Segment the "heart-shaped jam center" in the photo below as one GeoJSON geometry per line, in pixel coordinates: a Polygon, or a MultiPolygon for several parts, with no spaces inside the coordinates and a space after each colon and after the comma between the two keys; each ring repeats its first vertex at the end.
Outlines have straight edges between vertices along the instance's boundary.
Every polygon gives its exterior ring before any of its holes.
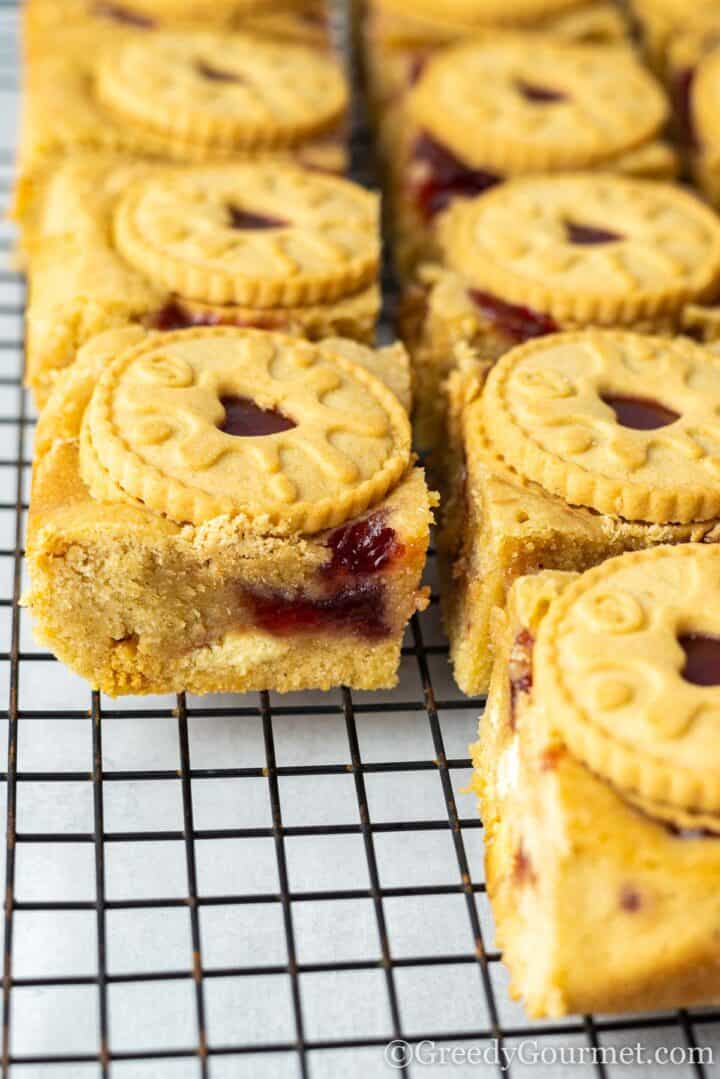
{"type": "Polygon", "coordinates": [[[245,81],[239,74],[223,69],[217,67],[202,60],[198,60],[194,66],[198,74],[210,81],[232,83],[241,83],[245,81]]]}
{"type": "Polygon", "coordinates": [[[231,227],[240,230],[266,230],[287,227],[288,221],[266,215],[247,211],[240,207],[230,204],[227,209],[231,227]]]}
{"type": "Polygon", "coordinates": [[[263,409],[250,398],[239,396],[227,396],[220,399],[225,412],[224,420],[219,426],[224,433],[239,437],[249,437],[266,436],[290,430],[297,426],[294,421],[275,409],[263,409]]]}
{"type": "Polygon", "coordinates": [[[680,414],[664,406],[655,400],[625,396],[605,395],[602,399],[614,412],[618,423],[622,426],[638,430],[653,430],[667,426],[679,419],[680,414]]]}
{"type": "Polygon", "coordinates": [[[578,245],[597,245],[622,240],[624,236],[611,230],[575,222],[567,221],[565,225],[568,242],[578,245]]]}
{"type": "Polygon", "coordinates": [[[720,685],[720,638],[708,635],[691,633],[678,638],[679,643],[685,654],[685,664],[681,673],[685,680],[699,686],[709,686],[720,685]]]}
{"type": "Polygon", "coordinates": [[[522,79],[518,79],[515,84],[517,90],[522,95],[524,99],[532,103],[540,104],[561,102],[567,99],[567,94],[559,90],[541,85],[532,83],[522,79]]]}

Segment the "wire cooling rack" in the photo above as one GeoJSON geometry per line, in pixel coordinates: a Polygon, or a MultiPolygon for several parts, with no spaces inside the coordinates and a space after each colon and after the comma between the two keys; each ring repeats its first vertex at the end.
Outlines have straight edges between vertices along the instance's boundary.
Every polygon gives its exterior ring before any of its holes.
{"type": "MultiPolygon", "coordinates": [[[[561,1023],[531,1023],[508,995],[483,884],[482,831],[471,797],[460,794],[469,776],[468,748],[482,703],[461,697],[451,681],[436,603],[408,629],[399,689],[391,693],[350,693],[104,699],[34,645],[19,599],[24,586],[23,539],[34,426],[33,409],[21,385],[24,282],[7,269],[0,272],[0,704],[0,797],[5,801],[6,841],[0,872],[5,881],[2,1064],[4,1079],[206,1079],[284,1079],[288,1077],[371,1079],[390,1075],[385,1048],[392,1039],[424,1044],[423,1060],[435,1050],[526,1047],[520,1060],[504,1073],[499,1062],[414,1064],[394,1069],[403,1076],[523,1075],[614,1076],[629,1069],[591,1060],[562,1063],[561,1049],[617,1051],[635,1045],[720,1052],[720,1011],[712,1009],[629,1018],[575,1017],[561,1023]],[[535,1067],[528,1059],[545,1049],[552,1055],[535,1067]]],[[[10,191],[16,108],[17,10],[8,0],[0,3],[0,190],[5,201],[10,191]]],[[[720,1076],[719,1064],[669,1064],[667,1075],[720,1076]]],[[[357,166],[368,166],[368,144],[361,131],[353,144],[357,166]]],[[[11,231],[1,225],[0,250],[10,251],[11,231]]],[[[659,1074],[653,1065],[632,1069],[633,1077],[659,1074]]]]}

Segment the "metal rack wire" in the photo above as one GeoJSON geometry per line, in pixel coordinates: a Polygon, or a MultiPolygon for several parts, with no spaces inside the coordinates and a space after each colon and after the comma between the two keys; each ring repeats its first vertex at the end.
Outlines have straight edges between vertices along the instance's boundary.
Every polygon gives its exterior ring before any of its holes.
{"type": "MultiPolygon", "coordinates": [[[[244,697],[109,701],[89,691],[32,643],[19,601],[23,583],[23,534],[34,418],[21,383],[23,282],[7,269],[0,276],[0,681],[6,696],[7,758],[0,776],[6,807],[2,1076],[203,1077],[388,1076],[384,1048],[391,1039],[428,1040],[443,1046],[538,1041],[538,1045],[610,1046],[639,1040],[689,1047],[720,1045],[720,1009],[620,1018],[580,1016],[561,1023],[529,1023],[509,1000],[481,877],[481,829],[471,799],[458,796],[469,767],[465,749],[483,702],[462,698],[451,682],[435,602],[408,630],[400,688],[391,694],[249,695],[244,697]]],[[[0,10],[0,189],[6,199],[11,180],[17,15],[14,3],[3,0],[0,10]]],[[[498,1064],[451,1069],[452,1076],[510,1074],[498,1064]]],[[[565,1074],[611,1076],[614,1071],[598,1061],[565,1074]]],[[[353,147],[358,165],[367,165],[368,143],[361,126],[353,147]]],[[[709,1077],[713,1072],[696,1062],[672,1073],[709,1077]]],[[[395,1069],[403,1077],[433,1070],[412,1064],[395,1069]]],[[[10,231],[2,229],[0,250],[10,250],[10,231]]]]}

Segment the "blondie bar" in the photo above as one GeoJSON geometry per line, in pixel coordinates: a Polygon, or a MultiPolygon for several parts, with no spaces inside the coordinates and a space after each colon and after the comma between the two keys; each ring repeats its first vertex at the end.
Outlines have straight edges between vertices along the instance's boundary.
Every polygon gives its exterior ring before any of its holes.
{"type": "Polygon", "coordinates": [[[661,136],[670,110],[664,91],[626,47],[576,45],[559,42],[542,35],[498,34],[439,51],[426,62],[412,89],[386,110],[379,138],[387,172],[390,222],[395,235],[397,264],[404,275],[438,253],[434,225],[438,214],[456,199],[476,196],[508,178],[531,174],[599,169],[660,179],[674,175],[677,156],[661,136]]]}
{"type": "Polygon", "coordinates": [[[118,30],[79,27],[63,37],[62,48],[42,51],[27,65],[14,215],[24,224],[42,184],[63,159],[84,149],[121,153],[128,161],[155,159],[179,163],[214,163],[268,156],[290,159],[328,171],[343,172],[346,162],[344,123],[348,99],[347,85],[340,64],[328,54],[306,46],[227,31],[158,31],[148,34],[118,30]]]}
{"type": "Polygon", "coordinates": [[[448,490],[441,538],[444,614],[456,679],[465,693],[484,693],[487,688],[493,656],[492,610],[502,606],[513,579],[547,569],[582,571],[622,551],[687,541],[718,542],[720,531],[720,361],[712,352],[684,337],[664,338],[617,330],[585,330],[534,339],[508,352],[483,378],[483,370],[458,370],[449,379],[450,444],[444,468],[448,490]]]}
{"type": "Polygon", "coordinates": [[[110,694],[327,688],[341,684],[368,689],[395,684],[405,623],[428,602],[421,584],[433,501],[410,451],[407,359],[400,345],[376,353],[356,343],[333,338],[316,344],[277,333],[228,327],[196,328],[164,334],[128,327],[96,336],[58,383],[38,426],[27,543],[31,586],[27,598],[39,640],[93,685],[110,694]]]}
{"type": "Polygon", "coordinates": [[[691,544],[624,554],[580,575],[545,572],[516,581],[505,613],[497,616],[498,655],[478,744],[472,747],[479,804],[485,828],[487,886],[495,917],[496,937],[512,976],[511,991],[534,1017],[592,1012],[633,1012],[712,1003],[720,1000],[720,899],[716,885],[720,869],[720,796],[716,731],[720,704],[720,547],[691,544]],[[591,950],[592,962],[577,962],[591,950]]]}
{"type": "Polygon", "coordinates": [[[350,182],[283,162],[258,161],[215,166],[166,166],[143,162],[126,163],[117,155],[84,152],[75,155],[53,173],[25,226],[29,268],[29,302],[27,318],[27,378],[41,404],[45,401],[59,370],[72,362],[79,347],[95,333],[131,322],[166,330],[204,324],[232,324],[282,330],[313,338],[340,336],[372,342],[380,301],[376,282],[380,252],[378,197],[350,182]]]}
{"type": "Polygon", "coordinates": [[[429,448],[441,442],[444,423],[441,384],[452,368],[457,344],[470,345],[480,359],[493,361],[521,341],[544,334],[592,325],[629,327],[648,332],[688,332],[710,339],[720,334],[720,308],[708,307],[720,294],[720,219],[689,192],[667,183],[591,173],[579,175],[524,178],[509,181],[471,200],[458,200],[438,219],[436,233],[442,264],[419,269],[418,281],[407,288],[401,315],[401,332],[412,357],[415,377],[415,426],[419,445],[429,448]]]}

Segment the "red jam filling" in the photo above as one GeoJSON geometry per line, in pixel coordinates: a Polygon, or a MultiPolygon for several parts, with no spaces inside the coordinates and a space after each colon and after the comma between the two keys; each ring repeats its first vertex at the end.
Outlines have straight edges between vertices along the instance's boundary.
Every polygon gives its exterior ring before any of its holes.
{"type": "Polygon", "coordinates": [[[683,145],[691,149],[697,149],[699,145],[693,117],[692,94],[696,71],[695,67],[691,66],[676,72],[672,89],[675,124],[679,138],[683,145]]]}
{"type": "Polygon", "coordinates": [[[297,426],[293,420],[274,409],[263,409],[250,398],[239,396],[226,396],[221,398],[221,403],[225,411],[224,421],[219,425],[222,432],[238,437],[249,437],[266,436],[290,430],[297,426]]]}
{"type": "Polygon", "coordinates": [[[720,685],[720,638],[701,634],[688,634],[679,638],[679,642],[685,654],[685,664],[681,673],[685,680],[699,686],[711,686],[720,685]]]}
{"type": "Polygon", "coordinates": [[[568,241],[577,245],[595,245],[608,243],[623,239],[622,235],[606,229],[569,221],[565,224],[568,241]]]}
{"type": "Polygon", "coordinates": [[[401,557],[404,552],[404,547],[398,540],[395,530],[386,524],[386,513],[379,511],[362,520],[349,522],[333,531],[327,539],[327,545],[332,552],[331,560],[322,568],[323,575],[333,577],[355,575],[368,575],[376,573],[384,569],[397,557],[401,557]]]}
{"type": "Polygon", "coordinates": [[[385,511],[378,511],[360,520],[348,522],[331,532],[325,542],[332,556],[318,574],[333,590],[312,597],[301,591],[289,593],[278,591],[246,593],[256,625],[268,632],[282,636],[304,631],[340,631],[371,639],[378,639],[391,633],[387,618],[385,589],[379,580],[368,579],[389,567],[405,551],[394,529],[387,524],[385,511]]]}
{"type": "Polygon", "coordinates": [[[151,29],[156,26],[156,22],[151,18],[112,3],[96,3],[93,10],[96,15],[113,20],[120,23],[142,29],[151,29]]]}
{"type": "Polygon", "coordinates": [[[408,71],[408,85],[412,87],[417,84],[425,69],[429,59],[428,54],[419,53],[415,55],[410,63],[408,71]]]}
{"type": "Polygon", "coordinates": [[[679,418],[679,414],[667,408],[655,400],[623,396],[606,395],[601,399],[612,408],[620,425],[637,430],[654,430],[671,424],[679,418]]]}
{"type": "Polygon", "coordinates": [[[391,632],[386,620],[384,590],[378,582],[360,581],[348,585],[327,596],[310,597],[302,593],[286,594],[278,591],[263,593],[250,592],[245,594],[250,603],[255,624],[267,632],[280,636],[304,632],[333,630],[352,633],[360,637],[376,639],[387,635],[391,632]]]}
{"type": "Polygon", "coordinates": [[[516,88],[519,92],[527,101],[538,104],[553,103],[563,101],[567,99],[567,95],[563,92],[549,87],[531,83],[521,79],[518,79],[515,84],[516,88]]]}
{"type": "Polygon", "coordinates": [[[244,82],[243,77],[234,72],[218,68],[202,60],[197,60],[195,67],[196,71],[204,78],[210,81],[233,83],[239,83],[244,82]]]}
{"type": "Polygon", "coordinates": [[[624,885],[621,890],[619,899],[621,909],[629,913],[637,912],[642,906],[642,898],[640,892],[634,887],[630,885],[624,885]]]}
{"type": "Polygon", "coordinates": [[[170,331],[200,326],[231,325],[251,328],[274,329],[283,325],[280,320],[258,317],[250,319],[234,318],[224,318],[218,314],[207,312],[203,313],[193,312],[185,308],[177,301],[171,300],[158,311],[147,321],[150,328],[161,331],[170,331]]]}
{"type": "Polygon", "coordinates": [[[487,292],[473,289],[468,292],[474,304],[488,320],[518,343],[536,337],[557,332],[558,326],[552,317],[525,306],[511,304],[487,292]]]}
{"type": "Polygon", "coordinates": [[[267,230],[285,227],[289,224],[285,220],[251,212],[233,205],[228,205],[227,210],[232,228],[239,230],[267,230]]]}
{"type": "Polygon", "coordinates": [[[503,180],[499,175],[482,170],[468,168],[448,149],[423,131],[415,140],[411,153],[412,163],[422,165],[419,178],[411,178],[410,184],[416,203],[424,218],[429,220],[448,205],[456,197],[474,197],[503,180]]]}
{"type": "Polygon", "coordinates": [[[515,730],[517,700],[520,695],[528,693],[532,687],[532,653],[534,645],[534,638],[528,629],[523,628],[517,635],[513,643],[508,666],[510,690],[510,727],[515,730]]]}
{"type": "Polygon", "coordinates": [[[530,858],[521,842],[516,849],[513,856],[513,863],[512,874],[513,880],[516,885],[522,885],[528,883],[534,883],[536,880],[536,874],[530,858]]]}

